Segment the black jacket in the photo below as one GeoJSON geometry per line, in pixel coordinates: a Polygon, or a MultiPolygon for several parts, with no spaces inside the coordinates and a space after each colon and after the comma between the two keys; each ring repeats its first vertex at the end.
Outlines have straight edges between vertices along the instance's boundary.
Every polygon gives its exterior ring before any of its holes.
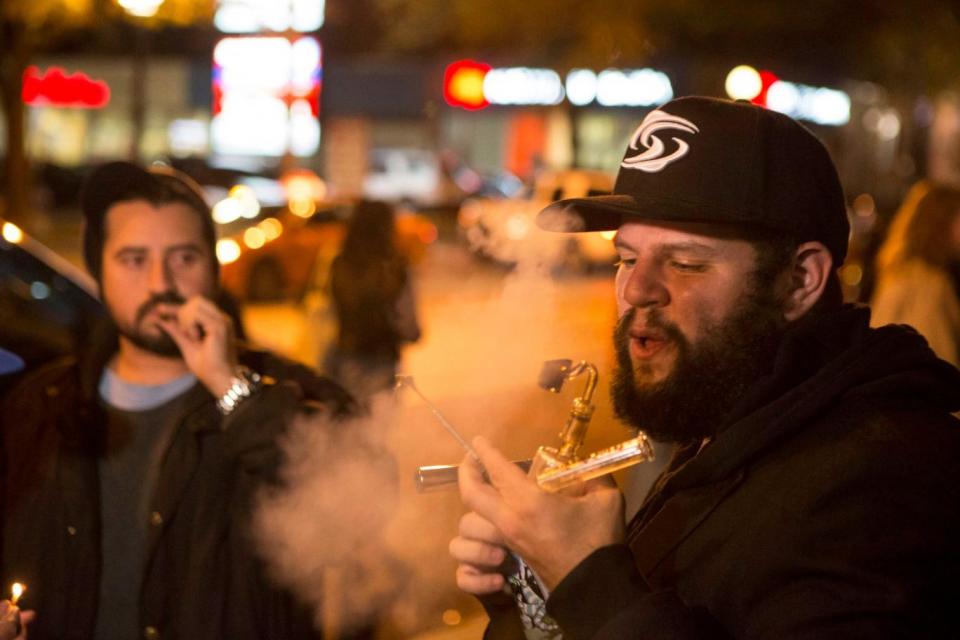
{"type": "MultiPolygon", "coordinates": [[[[187,393],[185,407],[161,466],[152,505],[145,574],[140,589],[141,626],[145,636],[181,640],[211,639],[300,638],[315,637],[308,612],[296,608],[290,595],[270,586],[248,536],[251,502],[255,490],[274,478],[281,458],[275,441],[295,411],[311,410],[342,414],[352,409],[352,400],[341,388],[304,368],[262,352],[244,351],[240,361],[274,381],[224,419],[218,413],[211,395],[199,383],[187,393]]],[[[97,607],[101,551],[98,458],[105,421],[97,398],[97,383],[111,350],[106,347],[78,359],[68,358],[37,371],[11,390],[3,405],[3,449],[5,453],[2,585],[18,580],[29,585],[22,606],[38,610],[38,619],[30,628],[31,640],[88,639],[93,637],[97,607]]]]}
{"type": "MultiPolygon", "coordinates": [[[[916,333],[904,327],[868,328],[869,310],[847,306],[840,313],[804,320],[792,329],[780,350],[771,375],[757,383],[712,442],[697,453],[698,445],[681,448],[628,528],[626,544],[599,549],[570,573],[551,594],[546,607],[562,626],[565,639],[696,638],[960,638],[954,616],[960,585],[960,426],[949,412],[960,410],[960,372],[936,358],[916,333]]],[[[496,615],[487,637],[509,637],[517,631],[513,620],[496,615]]]]}

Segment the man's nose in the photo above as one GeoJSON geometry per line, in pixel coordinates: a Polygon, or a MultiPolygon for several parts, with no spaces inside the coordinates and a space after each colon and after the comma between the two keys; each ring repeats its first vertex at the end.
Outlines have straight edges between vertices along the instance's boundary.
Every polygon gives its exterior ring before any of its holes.
{"type": "Polygon", "coordinates": [[[669,290],[664,284],[660,270],[650,263],[638,261],[628,275],[623,291],[623,298],[630,306],[638,308],[656,306],[665,306],[670,300],[669,290]]]}
{"type": "Polygon", "coordinates": [[[170,290],[172,283],[172,277],[166,261],[162,260],[152,260],[149,272],[149,287],[152,292],[159,293],[170,290]]]}

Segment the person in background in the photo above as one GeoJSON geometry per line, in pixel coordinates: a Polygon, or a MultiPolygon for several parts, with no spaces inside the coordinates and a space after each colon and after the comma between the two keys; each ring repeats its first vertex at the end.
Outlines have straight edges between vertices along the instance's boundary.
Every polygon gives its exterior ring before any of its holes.
{"type": "Polygon", "coordinates": [[[893,323],[910,325],[923,335],[937,355],[955,366],[960,366],[960,188],[922,181],[914,185],[892,220],[887,237],[881,246],[876,259],[877,283],[870,305],[873,311],[872,322],[875,326],[893,323]]]}
{"type": "Polygon", "coordinates": [[[960,577],[960,422],[950,414],[960,408],[960,372],[936,356],[917,333],[895,324],[871,329],[869,308],[844,304],[837,269],[848,253],[849,227],[840,181],[825,147],[811,132],[785,115],[754,105],[700,97],[682,97],[650,111],[629,141],[612,195],[558,201],[539,214],[538,224],[557,231],[613,231],[620,264],[613,284],[620,318],[614,333],[616,367],[610,393],[616,414],[629,429],[641,429],[656,440],[677,442],[677,450],[637,514],[626,524],[621,492],[600,478],[563,492],[547,492],[482,437],[473,442],[480,463],[467,456],[460,468],[459,484],[467,512],[450,547],[460,588],[481,597],[491,617],[486,638],[561,638],[572,640],[782,638],[819,640],[855,638],[941,638],[957,636],[955,595],[960,577]],[[530,567],[504,576],[510,550],[530,567]],[[503,594],[509,579],[516,601],[503,594]]]}
{"type": "Polygon", "coordinates": [[[332,263],[330,274],[330,290],[338,322],[337,340],[328,352],[325,363],[325,370],[359,398],[367,398],[375,392],[392,388],[402,345],[417,341],[421,335],[407,261],[396,247],[394,210],[389,205],[379,201],[361,200],[355,206],[341,250],[332,263]]]}
{"type": "MultiPolygon", "coordinates": [[[[33,618],[34,612],[23,612],[8,600],[0,600],[0,640],[18,640],[26,637],[25,632],[25,627],[33,618]]],[[[0,378],[20,372],[24,369],[25,363],[16,353],[0,347],[0,378]]],[[[0,425],[4,417],[0,416],[0,425]]]]}
{"type": "Polygon", "coordinates": [[[2,415],[18,417],[6,423],[2,435],[4,457],[2,581],[24,581],[37,616],[30,629],[30,639],[85,638],[96,640],[229,638],[235,640],[316,638],[310,613],[295,604],[292,595],[271,585],[250,538],[250,516],[257,491],[276,480],[281,457],[276,441],[296,414],[329,415],[333,424],[356,411],[356,404],[343,388],[306,368],[239,344],[231,318],[214,303],[219,291],[214,229],[209,207],[191,179],[169,169],[114,162],[96,168],[85,183],[80,202],[85,218],[83,244],[86,266],[98,282],[109,321],[77,354],[38,368],[19,381],[2,399],[2,415]]]}

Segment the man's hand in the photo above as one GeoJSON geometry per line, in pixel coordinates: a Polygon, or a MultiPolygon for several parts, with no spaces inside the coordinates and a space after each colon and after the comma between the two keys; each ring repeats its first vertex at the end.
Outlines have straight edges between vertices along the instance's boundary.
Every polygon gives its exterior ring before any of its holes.
{"type": "Polygon", "coordinates": [[[35,617],[35,611],[22,611],[8,600],[2,600],[0,603],[0,640],[26,640],[27,636],[27,625],[31,623],[35,617]]]}
{"type": "Polygon", "coordinates": [[[497,556],[492,549],[505,546],[517,552],[534,570],[550,591],[578,564],[597,549],[622,541],[624,536],[623,498],[621,494],[608,478],[590,481],[576,486],[568,493],[547,493],[483,438],[478,436],[473,444],[490,479],[489,483],[485,482],[479,465],[469,455],[460,467],[459,484],[463,503],[473,512],[462,519],[460,535],[451,544],[451,554],[461,563],[457,573],[459,586],[470,593],[491,592],[503,584],[490,574],[497,556]]]}
{"type": "Polygon", "coordinates": [[[451,540],[449,547],[450,554],[458,563],[456,578],[459,589],[476,596],[482,596],[502,590],[506,580],[498,568],[506,561],[508,552],[502,537],[498,530],[488,521],[474,512],[468,512],[460,519],[458,536],[451,540]]]}
{"type": "Polygon", "coordinates": [[[175,317],[163,317],[159,322],[161,328],[166,331],[178,346],[187,366],[215,397],[221,397],[229,388],[237,366],[236,341],[232,320],[211,301],[197,294],[175,309],[175,317]]]}

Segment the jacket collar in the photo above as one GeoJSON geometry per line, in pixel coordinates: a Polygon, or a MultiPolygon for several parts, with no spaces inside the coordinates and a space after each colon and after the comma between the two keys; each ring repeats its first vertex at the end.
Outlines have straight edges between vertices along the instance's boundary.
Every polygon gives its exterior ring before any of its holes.
{"type": "MultiPolygon", "coordinates": [[[[103,415],[99,399],[99,383],[104,370],[119,349],[118,333],[112,323],[107,319],[103,319],[94,328],[85,349],[78,353],[77,366],[81,397],[86,411],[92,412],[96,415],[103,415]]],[[[188,391],[184,403],[185,426],[193,433],[219,431],[221,419],[210,394],[199,382],[188,391]]],[[[103,420],[94,420],[94,424],[102,424],[103,420]]]]}

